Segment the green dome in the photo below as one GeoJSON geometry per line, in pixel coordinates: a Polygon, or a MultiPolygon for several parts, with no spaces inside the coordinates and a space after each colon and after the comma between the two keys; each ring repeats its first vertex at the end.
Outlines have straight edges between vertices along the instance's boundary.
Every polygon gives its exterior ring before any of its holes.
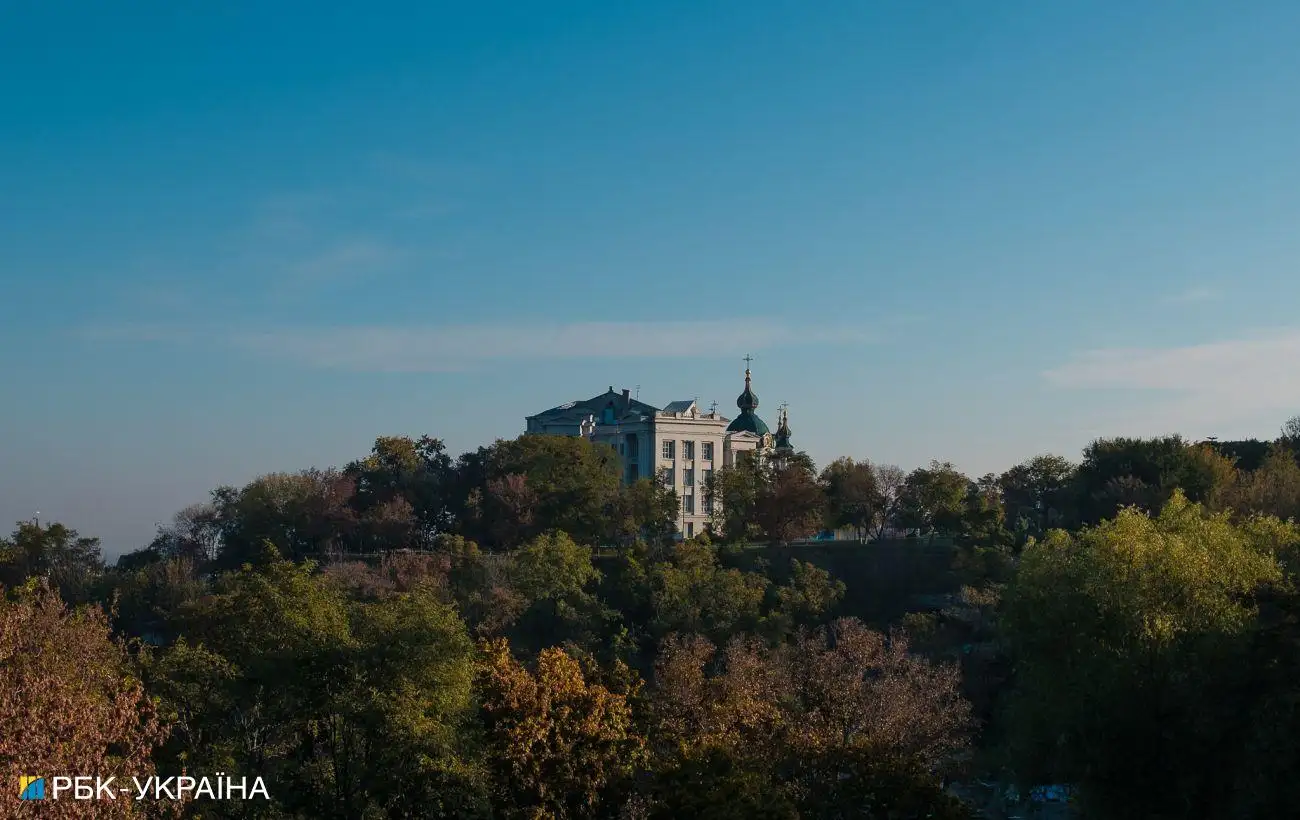
{"type": "Polygon", "coordinates": [[[766,435],[770,433],[769,429],[763,420],[751,411],[742,411],[742,413],[728,425],[727,432],[751,432],[760,435],[766,435]]]}
{"type": "Polygon", "coordinates": [[[751,388],[751,371],[746,367],[745,374],[745,385],[744,390],[737,399],[737,405],[742,413],[728,425],[727,432],[751,432],[761,435],[769,435],[769,427],[753,412],[759,405],[758,397],[751,388]]]}

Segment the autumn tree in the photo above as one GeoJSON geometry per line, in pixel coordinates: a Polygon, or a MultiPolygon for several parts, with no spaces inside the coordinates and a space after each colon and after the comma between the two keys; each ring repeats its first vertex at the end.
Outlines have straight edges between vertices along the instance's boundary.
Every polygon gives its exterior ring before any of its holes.
{"type": "Polygon", "coordinates": [[[1260,513],[1286,519],[1292,518],[1300,519],[1300,464],[1291,451],[1279,446],[1271,449],[1259,468],[1251,472],[1241,474],[1229,492],[1228,504],[1241,513],[1260,513]]]}
{"type": "Polygon", "coordinates": [[[752,639],[735,638],[721,654],[706,640],[697,636],[669,638],[656,664],[653,718],[658,752],[668,758],[659,765],[669,773],[702,761],[726,761],[756,782],[755,790],[780,782],[782,795],[810,816],[831,816],[852,806],[870,816],[886,816],[901,803],[925,803],[924,810],[960,811],[940,789],[936,774],[967,741],[971,727],[969,705],[961,698],[957,670],[913,656],[902,635],[884,636],[849,618],[772,648],[752,639]],[[895,776],[891,792],[873,789],[895,776]]]}
{"type": "Polygon", "coordinates": [[[620,790],[635,770],[643,754],[644,740],[635,730],[627,693],[614,692],[585,678],[579,662],[556,647],[541,650],[532,669],[514,659],[504,639],[483,643],[478,664],[478,685],[496,808],[506,817],[567,819],[609,816],[617,811],[620,790]]]}
{"type": "MultiPolygon", "coordinates": [[[[152,754],[168,734],[124,646],[113,639],[108,621],[96,606],[71,610],[43,583],[34,582],[5,596],[0,595],[0,771],[7,788],[16,789],[19,775],[69,776],[94,774],[130,782],[130,777],[148,778],[154,771],[152,754]]],[[[35,816],[55,818],[127,818],[148,816],[152,807],[125,798],[88,804],[67,799],[37,803],[35,816]]],[[[6,817],[19,816],[14,792],[5,797],[6,817]]]]}

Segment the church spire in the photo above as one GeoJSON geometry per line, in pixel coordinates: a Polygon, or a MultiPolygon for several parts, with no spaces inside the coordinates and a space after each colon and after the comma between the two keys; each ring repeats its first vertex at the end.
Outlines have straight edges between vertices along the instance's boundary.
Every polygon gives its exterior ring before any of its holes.
{"type": "Polygon", "coordinates": [[[752,376],[749,366],[752,361],[752,356],[747,355],[744,359],[746,365],[744,390],[736,400],[737,407],[741,410],[740,414],[727,428],[728,432],[750,432],[760,436],[764,436],[770,433],[765,423],[754,413],[759,404],[758,397],[752,388],[752,376]]]}
{"type": "Polygon", "coordinates": [[[788,407],[784,402],[781,406],[778,426],[775,436],[775,445],[778,450],[787,451],[793,449],[790,442],[791,432],[788,422],[788,407]]]}

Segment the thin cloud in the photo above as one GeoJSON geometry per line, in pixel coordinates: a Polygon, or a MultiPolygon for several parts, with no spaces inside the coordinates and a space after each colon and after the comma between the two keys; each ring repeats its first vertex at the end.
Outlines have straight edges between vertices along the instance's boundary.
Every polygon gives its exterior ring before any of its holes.
{"type": "Polygon", "coordinates": [[[1217,301],[1221,295],[1218,290],[1204,285],[1196,285],[1166,297],[1165,302],[1175,304],[1191,304],[1217,301]]]}
{"type": "Polygon", "coordinates": [[[291,284],[322,284],[371,275],[384,271],[401,262],[405,256],[403,249],[389,243],[370,239],[354,239],[330,247],[294,263],[288,269],[288,278],[291,284]]]}
{"type": "Polygon", "coordinates": [[[1267,412],[1289,412],[1300,409],[1300,379],[1293,376],[1296,361],[1300,359],[1300,328],[1287,328],[1253,334],[1243,338],[1181,347],[1097,350],[1080,354],[1075,359],[1043,374],[1055,386],[1076,389],[1109,389],[1149,391],[1164,400],[1143,421],[1147,426],[1162,417],[1181,424],[1209,425],[1228,424],[1267,412]]]}
{"type": "Polygon", "coordinates": [[[97,330],[95,339],[154,343],[201,339],[208,343],[317,368],[372,372],[459,372],[504,359],[541,360],[607,358],[678,358],[699,356],[702,350],[714,355],[730,355],[788,346],[862,344],[878,341],[877,333],[854,327],[803,326],[768,319],[735,319],[716,322],[680,322],[536,324],[532,325],[496,324],[398,327],[380,326],[313,327],[201,332],[178,328],[173,337],[165,328],[155,325],[97,330]]]}

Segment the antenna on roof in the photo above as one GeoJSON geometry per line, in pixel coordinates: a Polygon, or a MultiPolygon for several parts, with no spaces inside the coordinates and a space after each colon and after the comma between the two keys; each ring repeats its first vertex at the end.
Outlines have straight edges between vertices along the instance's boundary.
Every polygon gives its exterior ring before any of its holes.
{"type": "Polygon", "coordinates": [[[717,404],[717,400],[713,400],[710,406],[710,413],[716,413],[717,404]]]}
{"type": "Polygon", "coordinates": [[[639,402],[639,397],[640,385],[638,384],[635,389],[636,389],[635,397],[639,402]]]}

